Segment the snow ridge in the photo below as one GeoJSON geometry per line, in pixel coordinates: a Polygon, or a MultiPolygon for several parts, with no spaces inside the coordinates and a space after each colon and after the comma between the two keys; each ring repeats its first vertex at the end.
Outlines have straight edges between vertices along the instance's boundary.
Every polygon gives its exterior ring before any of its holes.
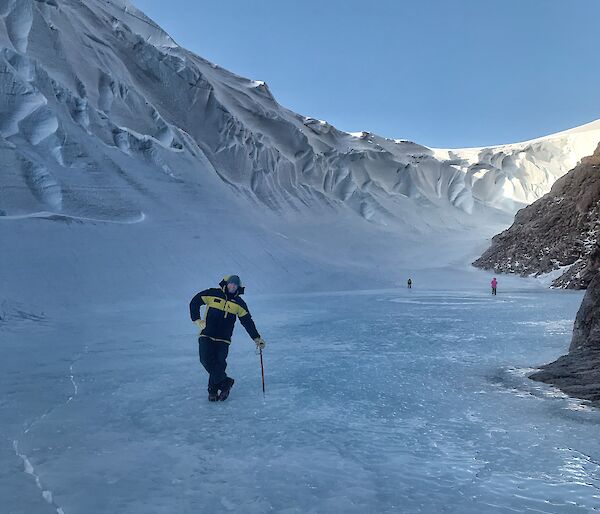
{"type": "Polygon", "coordinates": [[[0,37],[3,46],[0,61],[0,134],[19,158],[30,162],[28,175],[29,195],[14,206],[0,206],[7,216],[50,210],[76,217],[121,219],[125,210],[129,218],[141,212],[126,189],[135,181],[123,169],[146,167],[148,176],[157,171],[171,181],[190,181],[189,173],[211,173],[238,197],[257,202],[283,216],[319,209],[335,212],[349,210],[367,220],[386,225],[397,223],[419,229],[446,225],[451,218],[469,224],[472,213],[500,210],[510,214],[548,192],[553,182],[591,152],[600,139],[600,123],[529,142],[486,148],[446,150],[434,149],[405,140],[383,138],[367,132],[344,133],[326,122],[292,113],[277,103],[265,82],[237,76],[179,47],[161,28],[126,1],[92,0],[84,3],[0,0],[0,11],[6,31],[0,37]]]}

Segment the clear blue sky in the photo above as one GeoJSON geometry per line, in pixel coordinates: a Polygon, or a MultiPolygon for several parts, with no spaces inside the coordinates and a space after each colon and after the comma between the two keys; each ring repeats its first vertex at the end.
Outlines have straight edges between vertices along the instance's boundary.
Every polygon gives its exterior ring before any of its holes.
{"type": "Polygon", "coordinates": [[[267,82],[279,103],[297,112],[328,121],[341,129],[351,131],[368,130],[387,137],[410,139],[430,146],[449,147],[472,146],[519,141],[555,132],[600,118],[600,67],[597,60],[600,50],[600,0],[369,0],[133,0],[137,6],[171,34],[179,44],[239,75],[267,82]]]}

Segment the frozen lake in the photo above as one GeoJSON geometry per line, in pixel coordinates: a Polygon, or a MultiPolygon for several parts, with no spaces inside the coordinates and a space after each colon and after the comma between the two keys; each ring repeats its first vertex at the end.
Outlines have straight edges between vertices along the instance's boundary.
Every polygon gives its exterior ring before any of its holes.
{"type": "Polygon", "coordinates": [[[591,512],[600,507],[600,413],[525,378],[529,367],[552,360],[566,350],[581,293],[537,290],[512,290],[491,298],[486,291],[421,291],[417,289],[390,292],[246,297],[268,346],[265,353],[267,396],[262,398],[258,355],[240,325],[237,329],[228,370],[237,382],[227,403],[208,404],[205,389],[206,376],[198,361],[194,326],[188,321],[187,303],[106,308],[86,317],[28,319],[26,313],[14,314],[0,325],[3,358],[0,364],[1,415],[0,490],[3,512],[31,514],[57,512],[71,513],[336,512],[486,512],[591,512]]]}

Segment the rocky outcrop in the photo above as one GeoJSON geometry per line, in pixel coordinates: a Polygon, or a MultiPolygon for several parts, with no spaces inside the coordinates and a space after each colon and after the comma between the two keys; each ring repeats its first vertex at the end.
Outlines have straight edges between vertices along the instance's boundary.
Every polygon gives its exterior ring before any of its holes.
{"type": "Polygon", "coordinates": [[[529,206],[519,211],[512,226],[492,239],[492,245],[473,265],[480,268],[507,273],[515,273],[525,276],[537,276],[566,268],[553,282],[552,286],[579,289],[586,288],[593,274],[586,268],[589,256],[597,240],[600,229],[600,146],[592,156],[583,159],[580,164],[556,182],[550,192],[529,206]]]}
{"type": "Polygon", "coordinates": [[[600,405],[600,272],[600,245],[596,245],[584,272],[593,276],[575,321],[572,339],[568,354],[551,363],[544,366],[537,372],[531,375],[531,379],[553,385],[572,396],[592,401],[595,405],[600,405]]]}

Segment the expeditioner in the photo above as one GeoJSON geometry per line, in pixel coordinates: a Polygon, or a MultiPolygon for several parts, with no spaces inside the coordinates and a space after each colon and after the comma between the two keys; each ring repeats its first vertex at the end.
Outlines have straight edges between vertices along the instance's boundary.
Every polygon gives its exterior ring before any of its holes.
{"type": "Polygon", "coordinates": [[[199,343],[199,355],[200,361],[209,374],[208,387],[208,401],[226,400],[234,383],[234,379],[227,376],[226,372],[228,351],[235,323],[238,318],[250,336],[261,350],[265,347],[265,343],[258,332],[247,306],[240,296],[244,293],[244,288],[238,275],[225,276],[219,284],[219,288],[210,288],[200,292],[193,297],[190,303],[190,319],[200,328],[199,343]],[[206,308],[203,320],[200,315],[200,309],[203,304],[206,308]]]}

